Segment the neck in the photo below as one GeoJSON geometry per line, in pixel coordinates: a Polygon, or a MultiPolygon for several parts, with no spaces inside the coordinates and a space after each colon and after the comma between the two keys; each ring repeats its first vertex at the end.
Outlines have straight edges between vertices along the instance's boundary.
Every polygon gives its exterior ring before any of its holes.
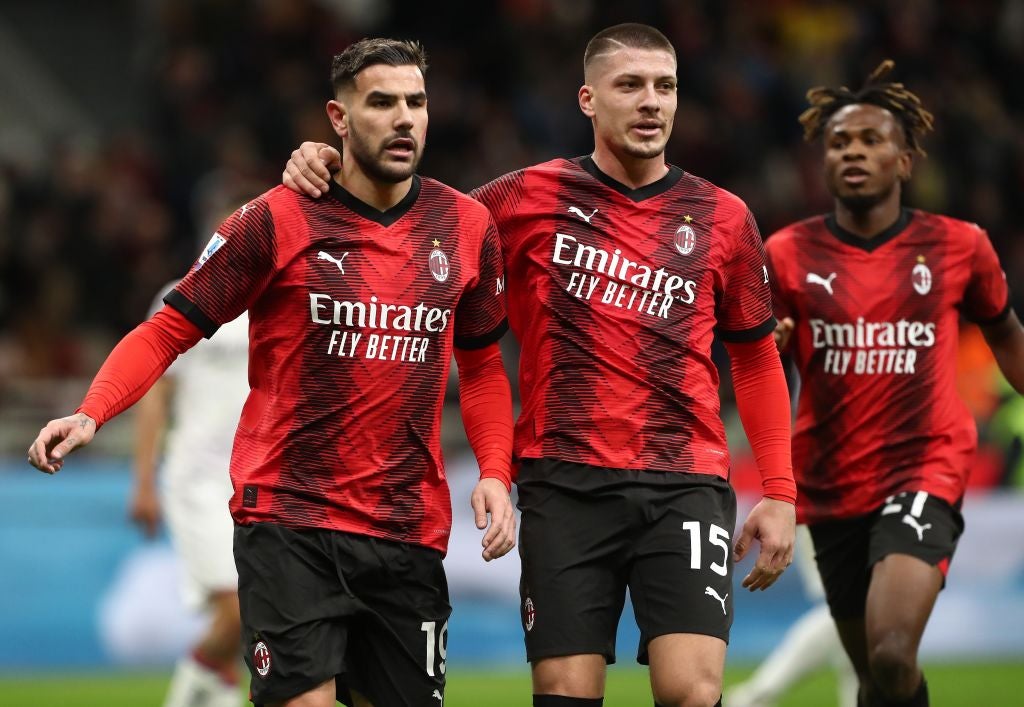
{"type": "Polygon", "coordinates": [[[362,170],[351,155],[346,155],[343,161],[342,169],[337,172],[332,179],[348,191],[359,200],[381,211],[385,211],[395,206],[408,194],[412,184],[412,176],[400,182],[395,183],[379,181],[371,178],[362,170]]]}
{"type": "Polygon", "coordinates": [[[898,189],[894,189],[890,195],[873,205],[863,208],[856,208],[852,209],[839,200],[835,200],[835,214],[837,224],[850,233],[866,240],[874,237],[896,222],[900,215],[900,194],[898,189]]]}
{"type": "Polygon", "coordinates": [[[663,152],[654,157],[648,158],[635,157],[615,153],[606,144],[598,143],[592,155],[592,159],[599,169],[613,179],[633,189],[637,189],[653,183],[664,177],[668,171],[663,152]]]}

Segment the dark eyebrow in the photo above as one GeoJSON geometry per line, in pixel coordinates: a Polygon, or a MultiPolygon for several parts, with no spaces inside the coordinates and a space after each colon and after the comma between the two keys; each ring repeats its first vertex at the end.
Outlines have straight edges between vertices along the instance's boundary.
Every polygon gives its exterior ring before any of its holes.
{"type": "MultiPolygon", "coordinates": [[[[397,98],[396,94],[376,90],[369,93],[366,100],[370,101],[380,99],[393,100],[397,98]]],[[[416,100],[426,100],[426,93],[420,90],[419,92],[408,94],[404,96],[407,101],[416,100]]]]}
{"type": "MultiPolygon", "coordinates": [[[[627,80],[627,79],[643,81],[645,77],[639,74],[625,73],[615,77],[615,80],[627,80]]],[[[658,83],[668,81],[675,83],[678,81],[677,77],[673,75],[665,75],[660,77],[655,78],[653,82],[658,83]]]]}

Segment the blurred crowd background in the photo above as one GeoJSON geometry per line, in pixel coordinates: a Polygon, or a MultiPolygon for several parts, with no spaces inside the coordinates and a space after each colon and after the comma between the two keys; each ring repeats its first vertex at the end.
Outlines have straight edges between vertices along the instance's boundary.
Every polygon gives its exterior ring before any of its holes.
{"type": "MultiPolygon", "coordinates": [[[[159,627],[173,627],[160,591],[171,585],[152,570],[134,572],[153,549],[131,530],[126,515],[132,413],[114,420],[58,479],[43,478],[24,463],[24,450],[43,422],[73,411],[103,358],[119,338],[142,319],[161,285],[185,273],[224,214],[277,182],[291,150],[305,139],[337,143],[324,114],[331,57],[355,39],[376,35],[421,39],[429,54],[430,131],[422,173],[467,190],[510,170],[548,159],[588,153],[592,132],[576,103],[585,44],[597,30],[622,21],[647,22],[663,30],[679,52],[679,104],[669,161],[735,192],[751,206],[763,233],[831,208],[821,175],[820,146],[804,144],[798,120],[808,87],[825,84],[858,86],[884,57],[896,60],[895,76],[918,94],[937,119],[907,194],[907,204],[977,222],[988,230],[1005,267],[1018,313],[1024,308],[1024,0],[674,0],[455,0],[440,2],[385,0],[0,0],[0,506],[0,636],[0,669],[164,659],[176,653],[155,637],[159,627]],[[103,639],[122,624],[134,639],[103,639]]],[[[926,651],[1024,656],[1024,494],[978,493],[969,498],[964,550],[926,642],[926,651]]],[[[978,419],[983,443],[971,481],[976,488],[1024,487],[1024,398],[1009,394],[976,327],[964,327],[960,353],[962,393],[978,419]]],[[[467,659],[495,659],[479,646],[500,645],[520,665],[514,560],[484,582],[470,518],[447,563],[454,592],[484,598],[472,630],[499,624],[505,633],[451,640],[467,659]],[[506,614],[491,622],[497,596],[506,614]]],[[[743,618],[731,651],[749,658],[764,652],[804,606],[794,578],[743,618]]],[[[759,486],[738,425],[726,374],[723,411],[735,450],[734,481],[746,503],[759,486]]],[[[444,426],[455,486],[473,478],[454,404],[444,426]]],[[[506,336],[508,368],[515,371],[515,344],[506,336]]],[[[455,489],[455,510],[464,511],[466,492],[455,489]]],[[[460,597],[459,609],[472,618],[475,605],[460,597]]]]}
{"type": "MultiPolygon", "coordinates": [[[[731,1],[464,0],[436,3],[381,0],[106,0],[100,4],[48,0],[0,0],[0,410],[5,417],[0,452],[20,453],[27,431],[72,406],[115,341],[143,318],[155,293],[168,280],[185,272],[225,211],[278,182],[284,161],[303,138],[337,143],[324,114],[331,56],[367,34],[419,38],[429,51],[430,133],[421,172],[467,190],[509,170],[554,157],[584,154],[591,149],[590,127],[575,103],[585,42],[600,28],[622,21],[643,21],[663,29],[679,52],[680,106],[668,152],[671,162],[730,189],[748,202],[766,235],[788,222],[824,211],[831,205],[821,178],[819,146],[804,144],[797,120],[809,86],[859,83],[886,56],[896,60],[896,77],[917,92],[936,117],[936,131],[924,144],[930,156],[918,162],[906,199],[911,205],[975,221],[988,229],[1007,270],[1018,312],[1024,309],[1024,234],[1024,0],[731,1]]],[[[1004,400],[985,348],[969,333],[964,345],[965,391],[985,430],[1004,400]]],[[[994,427],[1003,450],[1019,436],[1012,423],[994,427]]],[[[1012,463],[989,474],[1012,481],[1012,463]]]]}

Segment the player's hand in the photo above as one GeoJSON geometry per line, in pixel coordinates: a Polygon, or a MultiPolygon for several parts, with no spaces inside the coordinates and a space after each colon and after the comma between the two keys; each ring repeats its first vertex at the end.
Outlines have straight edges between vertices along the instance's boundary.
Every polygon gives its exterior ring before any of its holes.
{"type": "Polygon", "coordinates": [[[140,527],[145,537],[150,538],[156,537],[161,518],[160,506],[157,492],[151,484],[141,484],[136,486],[130,505],[129,511],[131,520],[140,527]]]}
{"type": "Polygon", "coordinates": [[[327,144],[306,141],[302,143],[292,154],[282,175],[282,184],[295,192],[317,198],[328,191],[328,183],[331,178],[331,173],[341,169],[341,155],[335,148],[327,144]]]}
{"type": "Polygon", "coordinates": [[[484,478],[479,481],[471,495],[471,505],[475,515],[476,526],[480,529],[487,528],[481,543],[484,548],[482,555],[485,562],[501,557],[515,547],[516,529],[515,516],[509,494],[502,482],[493,478],[484,478]],[[488,514],[490,518],[490,526],[488,527],[488,514]]]}
{"type": "Polygon", "coordinates": [[[760,553],[751,572],[742,580],[742,586],[752,591],[759,589],[763,591],[773,584],[791,563],[793,558],[795,535],[795,506],[787,502],[764,497],[751,511],[743,526],[741,534],[735,545],[734,560],[738,562],[746,555],[755,538],[760,542],[760,553]]]}
{"type": "Polygon", "coordinates": [[[778,350],[781,354],[788,346],[795,324],[794,319],[785,316],[782,320],[778,321],[773,333],[774,340],[778,350]]]}
{"type": "Polygon", "coordinates": [[[94,420],[82,412],[74,415],[50,421],[39,433],[28,449],[28,461],[39,470],[49,474],[57,473],[62,467],[66,456],[76,449],[89,443],[95,434],[96,424],[94,420]]]}

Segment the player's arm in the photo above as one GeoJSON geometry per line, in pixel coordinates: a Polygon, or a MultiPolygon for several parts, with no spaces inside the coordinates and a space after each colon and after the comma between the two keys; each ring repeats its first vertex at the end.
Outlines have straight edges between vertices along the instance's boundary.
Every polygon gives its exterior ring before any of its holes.
{"type": "Polygon", "coordinates": [[[1024,328],[1015,312],[1011,309],[1006,317],[997,323],[983,324],[981,329],[986,340],[995,357],[1001,371],[1013,388],[1020,394],[1024,394],[1024,328]]]}
{"type": "Polygon", "coordinates": [[[796,490],[792,472],[790,430],[790,398],[780,359],[772,335],[751,342],[726,342],[725,346],[730,356],[733,381],[739,415],[754,454],[761,477],[764,497],[752,510],[742,528],[741,534],[735,545],[735,560],[744,558],[754,539],[759,540],[760,552],[754,567],[741,584],[752,591],[771,586],[792,561],[795,527],[795,508],[796,490]]]}
{"type": "Polygon", "coordinates": [[[795,319],[792,314],[793,308],[788,299],[788,294],[783,285],[783,275],[782,270],[784,259],[778,258],[775,246],[779,243],[770,237],[765,242],[766,266],[770,275],[769,282],[771,287],[772,303],[776,324],[773,334],[774,341],[779,352],[784,353],[788,348],[792,333],[795,326],[795,319]]]}
{"type": "Polygon", "coordinates": [[[123,338],[107,358],[94,379],[79,409],[71,416],[49,421],[28,449],[28,461],[38,469],[51,474],[60,470],[67,455],[78,448],[87,445],[101,426],[140,399],[178,356],[196,344],[202,336],[202,332],[179,312],[168,305],[123,338]]]}
{"type": "Polygon", "coordinates": [[[332,173],[341,169],[341,156],[337,149],[327,144],[307,141],[294,150],[282,174],[282,184],[293,191],[316,198],[327,192],[332,173]]]}
{"type": "Polygon", "coordinates": [[[129,508],[130,517],[141,529],[146,537],[155,537],[161,516],[157,483],[157,472],[160,447],[167,427],[168,413],[174,386],[172,377],[166,374],[156,381],[150,389],[139,401],[136,408],[135,421],[133,474],[134,482],[129,508]]]}
{"type": "Polygon", "coordinates": [[[466,433],[480,468],[480,479],[471,497],[477,528],[487,529],[482,541],[484,559],[488,561],[503,556],[515,546],[515,517],[509,495],[511,489],[512,405],[510,385],[504,369],[498,344],[494,342],[483,348],[471,350],[454,349],[459,373],[460,408],[466,433]]]}

